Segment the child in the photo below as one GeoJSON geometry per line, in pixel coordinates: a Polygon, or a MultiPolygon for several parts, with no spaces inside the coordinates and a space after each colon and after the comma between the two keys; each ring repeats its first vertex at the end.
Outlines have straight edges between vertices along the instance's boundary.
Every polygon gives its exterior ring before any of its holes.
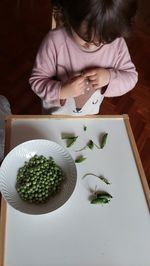
{"type": "Polygon", "coordinates": [[[43,106],[47,111],[47,113],[55,114],[78,115],[86,115],[99,113],[100,105],[104,97],[113,97],[122,95],[133,89],[137,81],[137,73],[134,65],[131,60],[127,46],[124,39],[130,33],[132,21],[136,11],[137,5],[136,0],[59,0],[55,0],[62,10],[64,21],[64,26],[50,31],[43,41],[38,52],[31,76],[29,81],[33,90],[42,100],[43,106]]]}

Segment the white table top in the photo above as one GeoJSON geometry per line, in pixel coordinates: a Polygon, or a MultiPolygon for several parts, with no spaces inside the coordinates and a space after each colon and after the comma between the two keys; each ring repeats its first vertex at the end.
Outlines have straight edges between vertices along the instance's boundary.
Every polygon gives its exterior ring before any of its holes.
{"type": "Polygon", "coordinates": [[[69,119],[48,117],[42,118],[15,118],[11,120],[11,148],[27,140],[41,138],[55,141],[66,148],[65,141],[61,139],[61,133],[73,133],[79,136],[75,144],[68,149],[74,160],[78,154],[83,154],[87,159],[83,162],[77,165],[77,185],[70,199],[60,208],[46,215],[38,215],[34,216],[21,213],[7,205],[6,216],[5,244],[4,249],[4,266],[150,266],[150,218],[148,205],[141,181],[141,174],[138,167],[139,161],[135,160],[134,154],[125,122],[127,118],[121,117],[74,118],[69,119]],[[109,204],[103,205],[96,205],[90,204],[89,197],[91,193],[90,190],[94,190],[96,185],[98,189],[108,191],[113,197],[109,204]],[[100,134],[105,132],[109,133],[106,145],[103,149],[99,150],[95,147],[91,150],[87,149],[79,153],[74,151],[82,147],[91,139],[98,144],[100,134]],[[89,176],[83,179],[83,175],[90,172],[105,176],[110,180],[111,184],[108,185],[93,176],[89,176]],[[87,126],[87,130],[83,131],[83,126],[87,126]]]}

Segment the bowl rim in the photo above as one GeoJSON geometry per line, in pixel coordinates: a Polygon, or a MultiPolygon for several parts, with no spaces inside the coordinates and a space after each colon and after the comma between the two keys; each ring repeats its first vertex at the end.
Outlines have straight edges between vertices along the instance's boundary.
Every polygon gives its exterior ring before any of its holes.
{"type": "MultiPolygon", "coordinates": [[[[75,162],[72,157],[72,156],[68,150],[65,147],[54,141],[41,138],[42,139],[36,139],[28,140],[17,145],[8,152],[7,154],[4,158],[2,163],[0,167],[0,191],[3,197],[9,205],[18,211],[19,211],[26,214],[35,215],[47,214],[56,210],[63,206],[69,199],[72,195],[75,189],[77,181],[77,170],[75,162]],[[73,170],[72,177],[74,180],[74,185],[68,198],[66,199],[65,200],[63,204],[57,208],[52,210],[47,211],[45,212],[33,213],[26,211],[20,209],[16,207],[11,203],[10,203],[8,199],[5,195],[4,190],[2,184],[2,180],[1,176],[3,169],[3,168],[7,162],[7,158],[8,159],[13,155],[11,154],[15,154],[16,151],[22,147],[28,145],[30,145],[31,142],[32,144],[37,143],[40,145],[44,144],[42,143],[47,143],[51,145],[51,144],[59,148],[61,152],[66,154],[68,157],[68,161],[69,159],[72,164],[70,167],[72,167],[73,170]]],[[[41,153],[41,155],[47,157],[47,156],[41,153]]],[[[64,162],[67,159],[63,157],[64,162]]],[[[62,155],[58,153],[60,156],[61,157],[62,155]]],[[[28,161],[30,159],[29,157],[28,161]]],[[[29,203],[28,203],[26,204],[31,204],[29,203]]],[[[38,206],[43,206],[41,205],[40,205],[38,206]]],[[[32,157],[35,155],[31,156],[32,157]]],[[[51,154],[50,155],[51,157],[51,154]]]]}

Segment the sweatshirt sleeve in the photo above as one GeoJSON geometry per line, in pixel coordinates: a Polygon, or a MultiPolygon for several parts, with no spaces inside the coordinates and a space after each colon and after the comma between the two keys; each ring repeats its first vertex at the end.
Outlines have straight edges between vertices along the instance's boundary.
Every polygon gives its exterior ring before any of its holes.
{"type": "Polygon", "coordinates": [[[59,107],[60,105],[59,93],[61,88],[61,82],[55,79],[56,75],[56,62],[57,58],[55,46],[54,46],[53,42],[50,37],[50,32],[45,38],[42,43],[37,54],[34,66],[33,67],[31,75],[29,82],[33,91],[43,100],[48,104],[49,108],[52,107],[59,107]]]}
{"type": "Polygon", "coordinates": [[[105,97],[109,97],[120,96],[126,93],[132,89],[133,89],[138,79],[138,74],[133,63],[132,63],[131,59],[125,40],[122,38],[120,38],[118,44],[116,55],[116,59],[115,66],[113,69],[109,69],[110,73],[110,81],[108,86],[104,94],[105,97]]]}

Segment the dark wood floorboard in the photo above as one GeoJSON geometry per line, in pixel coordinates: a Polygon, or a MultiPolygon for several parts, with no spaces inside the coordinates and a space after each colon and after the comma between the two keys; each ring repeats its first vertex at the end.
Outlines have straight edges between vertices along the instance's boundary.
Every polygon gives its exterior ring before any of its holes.
{"type": "MultiPolygon", "coordinates": [[[[50,1],[46,0],[1,0],[0,5],[0,93],[6,96],[10,102],[13,114],[40,114],[41,112],[40,100],[31,90],[28,81],[31,71],[37,50],[44,36],[50,28],[51,16],[51,10],[50,1]]],[[[134,135],[140,155],[144,169],[149,184],[150,186],[150,66],[150,4],[149,0],[144,0],[139,2],[139,11],[137,16],[133,34],[127,42],[131,55],[132,59],[136,66],[139,74],[139,80],[134,90],[121,97],[105,99],[102,105],[101,114],[128,114],[134,135]]]]}

